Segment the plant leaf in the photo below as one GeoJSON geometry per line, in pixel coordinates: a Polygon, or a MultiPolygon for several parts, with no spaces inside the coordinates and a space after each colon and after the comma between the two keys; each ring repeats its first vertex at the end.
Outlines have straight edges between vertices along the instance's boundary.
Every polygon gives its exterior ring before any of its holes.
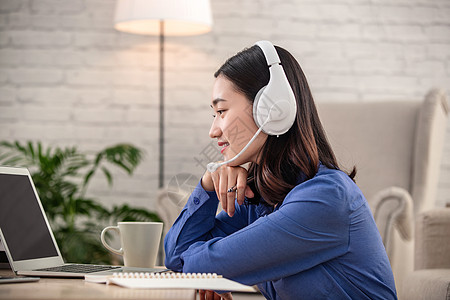
{"type": "Polygon", "coordinates": [[[111,174],[109,170],[104,167],[101,167],[101,169],[106,177],[109,185],[112,186],[113,182],[113,179],[111,174]]]}
{"type": "Polygon", "coordinates": [[[84,196],[89,182],[95,175],[99,167],[111,186],[113,182],[113,173],[109,167],[113,166],[125,171],[131,175],[142,160],[143,152],[138,148],[128,144],[121,144],[106,148],[95,154],[94,159],[80,151],[75,147],[62,147],[52,146],[44,147],[41,142],[0,141],[0,164],[6,163],[25,166],[29,168],[36,188],[64,257],[70,261],[84,263],[104,263],[111,264],[113,256],[104,248],[99,239],[100,231],[107,225],[120,220],[159,221],[159,217],[154,213],[144,208],[134,207],[125,204],[111,208],[107,208],[97,199],[84,196]]]}

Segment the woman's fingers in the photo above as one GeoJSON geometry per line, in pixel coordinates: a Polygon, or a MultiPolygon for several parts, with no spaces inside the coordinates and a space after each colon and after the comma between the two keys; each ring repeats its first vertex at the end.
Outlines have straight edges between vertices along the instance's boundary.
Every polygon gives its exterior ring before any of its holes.
{"type": "Polygon", "coordinates": [[[244,196],[248,198],[254,198],[255,196],[254,192],[253,192],[249,186],[246,186],[245,189],[244,196]]]}
{"type": "Polygon", "coordinates": [[[238,175],[237,172],[229,172],[228,175],[228,182],[227,197],[226,202],[227,200],[227,209],[226,211],[231,218],[234,215],[235,209],[236,189],[236,184],[238,175]]]}
{"type": "Polygon", "coordinates": [[[199,299],[202,300],[219,300],[223,299],[228,300],[232,300],[232,296],[230,292],[222,294],[215,293],[214,291],[208,290],[199,290],[199,299]]]}
{"type": "Polygon", "coordinates": [[[225,173],[223,169],[221,169],[219,175],[219,191],[216,191],[217,194],[220,202],[221,202],[223,210],[226,210],[224,211],[228,212],[227,198],[228,182],[228,176],[226,172],[225,173]]]}
{"type": "Polygon", "coordinates": [[[227,292],[227,293],[220,294],[221,298],[221,299],[228,300],[232,300],[233,298],[231,292],[227,292]]]}
{"type": "MultiPolygon", "coordinates": [[[[217,172],[213,172],[215,173],[211,173],[211,177],[213,182],[214,190],[216,193],[219,198],[218,189],[219,191],[219,180],[218,180],[219,178],[217,174],[217,172]]],[[[220,201],[220,198],[219,199],[220,201]]]]}
{"type": "Polygon", "coordinates": [[[215,171],[216,172],[211,173],[212,183],[213,181],[214,188],[224,211],[231,217],[235,214],[235,200],[237,199],[239,205],[243,204],[246,195],[249,194],[253,195],[253,192],[247,192],[247,170],[241,167],[236,167],[222,166],[215,171]]]}
{"type": "Polygon", "coordinates": [[[247,173],[243,174],[241,172],[240,176],[237,177],[236,190],[237,194],[236,196],[238,204],[241,205],[244,203],[245,197],[245,191],[247,187],[247,173]]]}

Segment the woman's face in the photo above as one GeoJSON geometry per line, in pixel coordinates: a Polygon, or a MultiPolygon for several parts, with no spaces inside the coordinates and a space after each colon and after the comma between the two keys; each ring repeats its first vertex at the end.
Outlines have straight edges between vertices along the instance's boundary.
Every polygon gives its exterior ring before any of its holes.
{"type": "MultiPolygon", "coordinates": [[[[221,147],[221,152],[224,157],[224,161],[232,158],[242,150],[253,136],[258,129],[253,118],[253,110],[252,105],[245,95],[237,91],[232,82],[220,74],[216,79],[213,87],[212,102],[211,106],[214,111],[214,119],[209,134],[211,138],[217,138],[219,147],[221,147]]],[[[249,162],[258,162],[258,151],[260,150],[267,138],[267,134],[261,132],[247,150],[236,160],[229,164],[231,166],[237,166],[249,162]]]]}

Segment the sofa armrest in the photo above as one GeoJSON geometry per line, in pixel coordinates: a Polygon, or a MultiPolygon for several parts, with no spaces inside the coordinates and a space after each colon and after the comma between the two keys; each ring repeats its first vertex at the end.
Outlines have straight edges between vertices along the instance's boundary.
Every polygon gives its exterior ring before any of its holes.
{"type": "Polygon", "coordinates": [[[385,189],[384,189],[375,194],[371,202],[375,221],[377,225],[388,255],[390,255],[393,247],[391,239],[392,231],[396,228],[403,239],[409,241],[413,235],[413,202],[410,194],[405,189],[398,187],[390,187],[385,189]]]}
{"type": "Polygon", "coordinates": [[[156,202],[156,211],[162,220],[164,224],[164,237],[180,213],[185,205],[190,195],[190,191],[182,190],[184,189],[171,190],[164,188],[158,190],[156,202]]]}
{"type": "Polygon", "coordinates": [[[437,193],[437,189],[439,181],[440,165],[444,147],[446,141],[445,137],[448,120],[449,109],[446,97],[447,93],[442,89],[432,89],[426,96],[419,113],[415,139],[413,165],[414,167],[412,177],[411,194],[414,198],[414,210],[415,214],[432,209],[434,205],[437,193]]]}
{"type": "Polygon", "coordinates": [[[408,274],[404,281],[404,282],[400,299],[415,300],[439,300],[450,299],[450,269],[428,269],[424,270],[419,270],[408,274]]]}
{"type": "Polygon", "coordinates": [[[415,247],[414,264],[415,270],[441,268],[450,268],[450,208],[437,208],[419,214],[416,220],[415,247]]]}

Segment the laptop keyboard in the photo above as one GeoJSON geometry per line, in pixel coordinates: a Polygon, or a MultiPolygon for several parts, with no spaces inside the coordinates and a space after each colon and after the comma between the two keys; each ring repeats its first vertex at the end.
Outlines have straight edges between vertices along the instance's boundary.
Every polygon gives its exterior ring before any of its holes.
{"type": "Polygon", "coordinates": [[[98,265],[97,265],[75,264],[66,264],[68,265],[57,266],[55,267],[45,268],[34,270],[37,271],[60,272],[77,273],[90,273],[104,271],[112,270],[117,269],[122,267],[118,266],[98,265]]]}

